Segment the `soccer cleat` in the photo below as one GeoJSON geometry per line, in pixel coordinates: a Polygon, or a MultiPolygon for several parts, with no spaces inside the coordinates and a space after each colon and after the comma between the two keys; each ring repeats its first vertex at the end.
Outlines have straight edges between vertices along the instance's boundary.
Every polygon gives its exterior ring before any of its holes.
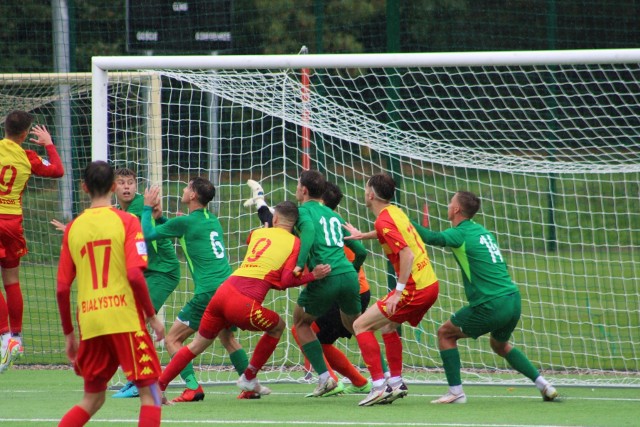
{"type": "Polygon", "coordinates": [[[314,390],[308,397],[319,397],[333,390],[337,387],[337,382],[333,378],[329,377],[324,381],[320,380],[317,386],[314,390]]]}
{"type": "Polygon", "coordinates": [[[344,394],[366,394],[370,393],[372,388],[372,384],[370,380],[368,380],[366,384],[360,387],[358,387],[352,384],[346,387],[344,391],[344,394]]]}
{"type": "Polygon", "coordinates": [[[259,399],[261,398],[261,394],[257,392],[253,391],[243,391],[238,395],[237,399],[259,399]]]}
{"type": "Polygon", "coordinates": [[[393,391],[391,387],[387,384],[379,387],[373,387],[372,389],[365,399],[361,400],[358,405],[361,406],[371,406],[377,403],[391,395],[393,391]]]}
{"type": "Polygon", "coordinates": [[[467,402],[466,395],[463,393],[458,394],[454,394],[448,391],[446,394],[435,400],[432,400],[431,403],[438,404],[462,404],[467,402]]]}
{"type": "Polygon", "coordinates": [[[543,396],[543,401],[548,402],[554,401],[558,396],[558,392],[557,391],[551,384],[547,384],[541,392],[542,398],[543,396]]]}
{"type": "Polygon", "coordinates": [[[251,207],[249,206],[255,205],[257,200],[262,199],[264,200],[264,191],[259,183],[255,180],[249,179],[246,184],[251,188],[252,192],[252,197],[246,200],[243,205],[246,207],[251,207]]]}
{"type": "Polygon", "coordinates": [[[408,395],[408,388],[404,382],[400,381],[397,385],[393,386],[390,385],[392,392],[391,394],[377,402],[379,404],[389,404],[393,403],[397,399],[403,398],[408,395]]]}
{"type": "Polygon", "coordinates": [[[269,388],[259,383],[259,390],[257,390],[257,393],[262,396],[271,394],[272,390],[269,388]]]}
{"type": "Polygon", "coordinates": [[[335,395],[343,394],[345,390],[345,387],[342,381],[338,381],[336,387],[332,390],[322,395],[322,397],[337,396],[335,395]]]}
{"type": "Polygon", "coordinates": [[[190,402],[202,401],[205,396],[204,391],[201,385],[198,385],[198,389],[194,390],[186,388],[181,395],[171,400],[171,403],[190,402]]]}
{"type": "Polygon", "coordinates": [[[236,384],[241,390],[246,391],[254,391],[258,392],[260,386],[258,381],[256,377],[250,380],[248,380],[244,374],[242,374],[237,381],[236,384]]]}
{"type": "Polygon", "coordinates": [[[128,398],[139,397],[139,392],[137,388],[133,383],[134,382],[127,382],[120,390],[113,395],[111,396],[114,398],[128,398]]]}
{"type": "Polygon", "coordinates": [[[7,347],[5,351],[2,355],[0,362],[0,373],[2,373],[6,370],[11,367],[16,358],[19,357],[20,351],[21,346],[19,341],[12,338],[8,341],[7,347]]]}

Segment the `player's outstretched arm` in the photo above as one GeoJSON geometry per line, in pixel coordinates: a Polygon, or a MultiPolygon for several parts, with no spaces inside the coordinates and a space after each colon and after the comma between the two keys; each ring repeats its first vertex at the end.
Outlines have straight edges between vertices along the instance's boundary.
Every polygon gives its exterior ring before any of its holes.
{"type": "Polygon", "coordinates": [[[363,233],[351,224],[347,222],[347,223],[343,224],[343,228],[349,232],[349,235],[345,236],[343,240],[367,240],[376,238],[376,234],[375,230],[373,231],[363,233]]]}

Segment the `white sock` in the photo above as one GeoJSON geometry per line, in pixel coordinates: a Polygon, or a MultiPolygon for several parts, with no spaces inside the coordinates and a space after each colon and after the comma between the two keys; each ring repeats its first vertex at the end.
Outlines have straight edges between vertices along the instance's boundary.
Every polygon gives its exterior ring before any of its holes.
{"type": "Polygon", "coordinates": [[[396,376],[394,377],[390,377],[388,381],[388,382],[392,387],[397,385],[402,382],[402,377],[400,376],[396,376]]]}
{"type": "Polygon", "coordinates": [[[3,355],[5,351],[6,351],[11,334],[9,333],[5,333],[0,336],[1,344],[1,349],[3,355]]]}
{"type": "Polygon", "coordinates": [[[538,389],[538,390],[543,391],[544,389],[549,383],[544,377],[540,376],[538,376],[535,381],[535,384],[538,389]]]}
{"type": "Polygon", "coordinates": [[[376,380],[372,382],[372,387],[375,388],[379,388],[383,386],[385,382],[385,379],[379,379],[381,380],[376,380]]]}
{"type": "Polygon", "coordinates": [[[451,386],[449,387],[449,391],[450,393],[455,395],[459,395],[463,393],[463,389],[462,385],[458,385],[454,386],[451,386]]]}
{"type": "Polygon", "coordinates": [[[328,371],[325,372],[319,375],[319,382],[324,382],[328,380],[329,376],[330,376],[328,371]]]}

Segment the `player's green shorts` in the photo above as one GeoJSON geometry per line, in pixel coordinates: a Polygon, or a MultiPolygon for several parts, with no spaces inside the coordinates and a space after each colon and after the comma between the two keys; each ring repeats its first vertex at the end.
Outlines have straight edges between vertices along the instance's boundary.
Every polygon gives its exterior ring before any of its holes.
{"type": "Polygon", "coordinates": [[[496,298],[474,307],[466,306],[455,313],[451,316],[451,322],[456,326],[460,328],[464,334],[475,339],[487,333],[491,333],[492,338],[500,342],[507,342],[510,338],[521,316],[521,297],[519,291],[508,295],[496,298]]]}
{"type": "Polygon", "coordinates": [[[158,312],[165,302],[171,293],[175,290],[179,283],[181,270],[178,264],[175,269],[169,272],[160,272],[152,270],[147,270],[144,274],[153,306],[156,312],[158,312]]]}
{"type": "Polygon", "coordinates": [[[181,310],[178,315],[179,320],[191,329],[198,330],[204,312],[215,291],[203,293],[194,295],[181,310]]]}
{"type": "Polygon", "coordinates": [[[304,288],[299,296],[297,303],[300,307],[304,308],[305,312],[314,316],[319,317],[328,311],[334,303],[337,303],[341,311],[348,315],[361,314],[361,305],[359,291],[358,273],[354,270],[353,272],[344,273],[311,282],[304,288]]]}

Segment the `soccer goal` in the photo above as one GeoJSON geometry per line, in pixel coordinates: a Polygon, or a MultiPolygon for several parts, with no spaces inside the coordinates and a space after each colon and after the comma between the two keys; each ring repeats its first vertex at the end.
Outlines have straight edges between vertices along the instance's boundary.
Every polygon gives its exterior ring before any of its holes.
{"type": "MultiPolygon", "coordinates": [[[[218,193],[212,207],[226,229],[225,241],[233,268],[242,260],[247,233],[260,225],[256,213],[241,206],[250,193],[244,182],[249,178],[261,181],[270,203],[293,199],[298,173],[305,165],[318,169],[342,188],[345,197],[338,210],[347,220],[363,230],[371,229],[373,218],[363,204],[363,185],[370,174],[385,171],[393,175],[399,186],[397,201],[413,218],[429,224],[435,230],[447,229],[447,202],[456,190],[465,189],[479,193],[483,203],[476,220],[495,232],[514,279],[523,295],[523,315],[512,341],[557,384],[640,386],[640,315],[640,281],[637,277],[640,240],[640,50],[505,52],[426,54],[172,57],[98,57],[93,59],[91,157],[136,169],[146,182],[162,184],[165,211],[169,217],[180,212],[179,197],[183,186],[192,175],[206,175],[217,185],[218,193]],[[133,79],[128,73],[142,73],[155,78],[133,79]]],[[[448,251],[430,247],[429,254],[441,284],[440,298],[417,328],[402,326],[406,379],[421,382],[444,382],[436,340],[437,327],[466,302],[458,268],[448,251]]],[[[485,383],[527,383],[490,350],[487,338],[461,342],[463,381],[485,383]]],[[[269,381],[301,381],[303,359],[290,334],[285,334],[267,369],[269,381]]],[[[234,381],[237,377],[223,348],[218,343],[196,360],[202,382],[234,381]]],[[[376,242],[368,242],[369,256],[364,266],[375,298],[385,295],[390,278],[387,262],[376,242]]],[[[271,293],[264,302],[284,315],[289,326],[298,289],[271,293]]],[[[192,285],[184,268],[184,282],[166,305],[168,326],[188,297],[192,285]]],[[[357,366],[363,364],[354,339],[337,342],[357,366]]],[[[239,341],[251,352],[259,335],[238,330],[239,341]]],[[[53,292],[35,305],[56,306],[53,292]]],[[[163,363],[169,358],[161,348],[163,363]]]]}

